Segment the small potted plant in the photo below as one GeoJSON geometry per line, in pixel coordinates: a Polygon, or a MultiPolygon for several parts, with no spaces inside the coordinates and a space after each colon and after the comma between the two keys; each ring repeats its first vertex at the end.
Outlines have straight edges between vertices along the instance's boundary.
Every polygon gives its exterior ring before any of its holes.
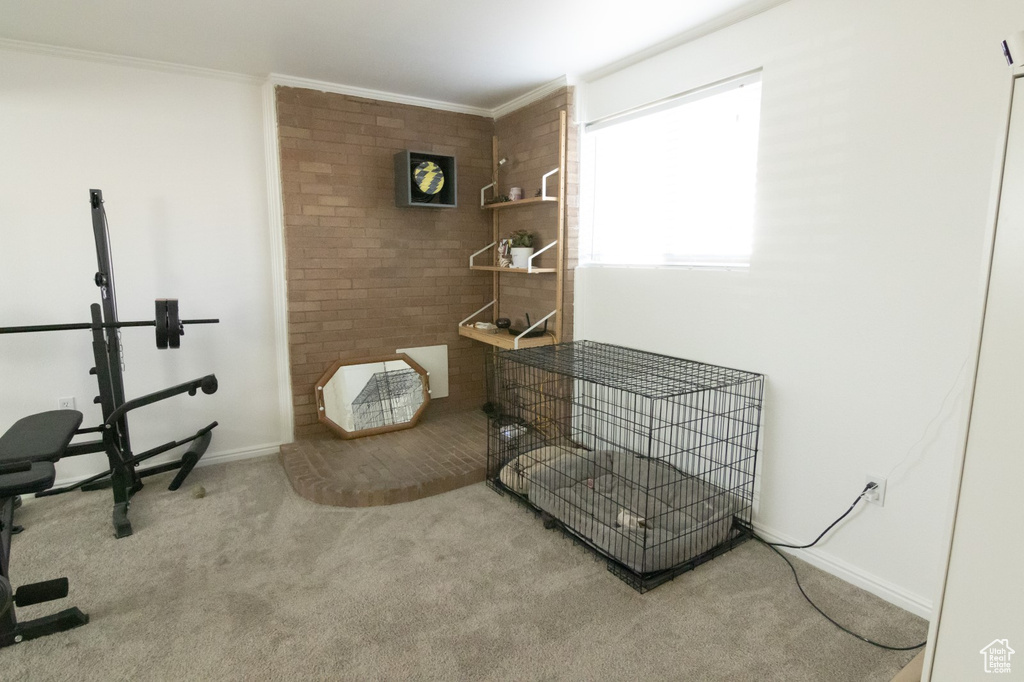
{"type": "Polygon", "coordinates": [[[512,264],[513,268],[527,268],[529,264],[529,259],[532,255],[534,251],[533,244],[533,234],[525,230],[518,230],[510,236],[512,264]]]}

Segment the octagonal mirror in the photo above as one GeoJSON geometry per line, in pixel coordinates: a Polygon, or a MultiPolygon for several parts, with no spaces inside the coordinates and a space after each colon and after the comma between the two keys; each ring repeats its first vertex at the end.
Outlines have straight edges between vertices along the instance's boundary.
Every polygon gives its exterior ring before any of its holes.
{"type": "Polygon", "coordinates": [[[427,372],[404,353],[354,361],[339,361],[333,364],[315,385],[315,394],[319,420],[342,438],[355,438],[408,428],[415,425],[429,402],[429,385],[427,372]]]}

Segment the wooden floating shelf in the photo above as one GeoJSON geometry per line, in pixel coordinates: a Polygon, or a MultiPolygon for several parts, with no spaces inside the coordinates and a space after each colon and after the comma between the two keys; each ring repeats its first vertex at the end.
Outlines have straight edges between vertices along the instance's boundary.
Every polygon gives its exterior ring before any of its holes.
{"type": "Polygon", "coordinates": [[[483,208],[495,210],[520,206],[544,203],[554,203],[558,202],[558,197],[534,197],[530,198],[526,198],[514,201],[498,202],[483,205],[483,208]]]}
{"type": "Polygon", "coordinates": [[[497,272],[506,272],[530,274],[547,273],[553,273],[557,272],[557,268],[540,268],[536,267],[531,270],[524,268],[511,268],[495,266],[482,266],[474,265],[469,269],[473,270],[497,272]]]}
{"type": "MultiPolygon", "coordinates": [[[[481,330],[469,325],[463,325],[459,327],[459,335],[505,349],[514,349],[515,338],[506,330],[499,329],[497,332],[481,330]]],[[[544,336],[519,339],[519,349],[550,345],[555,344],[555,338],[547,332],[544,336]]]]}

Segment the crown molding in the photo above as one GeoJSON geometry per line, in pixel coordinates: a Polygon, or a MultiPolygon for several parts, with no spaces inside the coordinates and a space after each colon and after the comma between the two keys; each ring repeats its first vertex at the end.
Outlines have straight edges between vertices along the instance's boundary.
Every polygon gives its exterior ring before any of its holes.
{"type": "Polygon", "coordinates": [[[494,108],[487,108],[460,104],[347,85],[274,73],[266,77],[260,77],[229,71],[185,65],[155,60],[4,38],[0,38],[0,49],[37,54],[54,57],[216,79],[261,86],[268,82],[275,86],[295,87],[433,109],[497,119],[528,105],[570,84],[568,77],[562,76],[494,108]]]}
{"type": "Polygon", "coordinates": [[[483,108],[429,99],[389,92],[304,78],[272,73],[268,79],[275,86],[295,87],[382,101],[485,117],[492,118],[492,110],[483,108]]]}
{"type": "Polygon", "coordinates": [[[228,71],[184,65],[156,60],[125,56],[67,47],[62,47],[4,38],[0,38],[0,49],[38,54],[53,57],[109,64],[113,65],[224,80],[254,85],[259,85],[264,82],[263,78],[228,71]]]}
{"type": "Polygon", "coordinates": [[[269,82],[275,86],[295,87],[395,103],[479,116],[494,119],[504,116],[545,97],[570,83],[568,76],[562,76],[551,81],[508,102],[492,109],[459,104],[340,84],[273,73],[268,78],[269,82]]]}
{"type": "Polygon", "coordinates": [[[543,85],[491,110],[489,114],[493,119],[498,119],[541,99],[546,96],[570,84],[569,78],[563,75],[543,85]]]}

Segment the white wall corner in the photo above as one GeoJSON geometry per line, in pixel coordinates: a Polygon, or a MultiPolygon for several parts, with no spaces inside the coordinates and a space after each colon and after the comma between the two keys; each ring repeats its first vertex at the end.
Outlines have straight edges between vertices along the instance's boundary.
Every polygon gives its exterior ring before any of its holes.
{"type": "Polygon", "coordinates": [[[294,420],[289,356],[286,266],[284,244],[284,227],[281,173],[276,106],[276,84],[271,77],[263,84],[262,91],[265,163],[266,165],[268,217],[274,316],[274,332],[277,354],[278,402],[281,420],[281,442],[286,443],[294,440],[294,420]]]}
{"type": "Polygon", "coordinates": [[[494,119],[498,119],[541,99],[561,88],[566,87],[570,84],[568,76],[563,75],[514,99],[489,111],[488,115],[494,119]]]}

